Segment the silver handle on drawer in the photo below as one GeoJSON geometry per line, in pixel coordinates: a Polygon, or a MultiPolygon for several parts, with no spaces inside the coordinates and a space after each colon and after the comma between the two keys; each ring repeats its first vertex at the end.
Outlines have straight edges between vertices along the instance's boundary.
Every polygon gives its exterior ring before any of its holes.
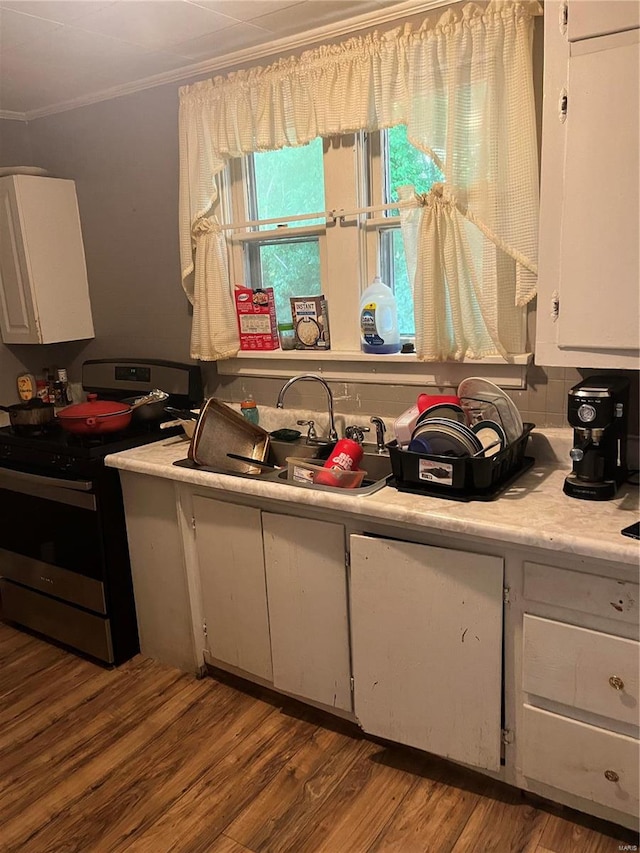
{"type": "Polygon", "coordinates": [[[609,677],[609,683],[612,688],[618,691],[624,690],[624,683],[622,679],[618,676],[614,675],[614,676],[609,677]]]}
{"type": "Polygon", "coordinates": [[[612,770],[608,769],[604,771],[604,775],[607,780],[615,783],[619,781],[619,774],[612,770]]]}

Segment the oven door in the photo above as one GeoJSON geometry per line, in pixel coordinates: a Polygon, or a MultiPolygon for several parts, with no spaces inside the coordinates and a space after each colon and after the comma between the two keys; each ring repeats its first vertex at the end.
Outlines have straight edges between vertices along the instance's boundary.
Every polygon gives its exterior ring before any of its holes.
{"type": "Polygon", "coordinates": [[[0,600],[3,618],[21,625],[108,663],[115,661],[111,623],[107,616],[102,549],[96,544],[102,541],[96,498],[91,481],[59,479],[39,474],[0,468],[0,600]]]}
{"type": "Polygon", "coordinates": [[[106,614],[103,556],[96,544],[102,540],[93,483],[86,480],[67,480],[0,467],[0,577],[100,614],[106,614]]]}

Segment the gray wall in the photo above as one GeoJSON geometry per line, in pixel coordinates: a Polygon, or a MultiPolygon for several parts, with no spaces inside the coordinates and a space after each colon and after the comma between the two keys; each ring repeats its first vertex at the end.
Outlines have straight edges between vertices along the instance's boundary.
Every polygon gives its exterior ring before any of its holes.
{"type": "Polygon", "coordinates": [[[0,166],[33,165],[29,134],[27,122],[21,121],[0,119],[0,166]]]}
{"type": "MultiPolygon", "coordinates": [[[[23,367],[39,372],[48,365],[66,366],[72,381],[79,381],[82,360],[98,357],[153,357],[189,361],[190,307],[180,285],[177,227],[178,187],[178,84],[171,84],[32,121],[27,128],[20,122],[0,121],[0,165],[39,165],[57,176],[76,180],[97,338],[93,341],[45,346],[0,346],[0,402],[16,402],[15,377],[23,367]]],[[[529,368],[527,390],[513,395],[525,417],[540,426],[564,425],[566,389],[581,377],[577,370],[529,368]]],[[[336,387],[340,411],[373,411],[394,417],[415,400],[416,387],[350,383],[336,387]]],[[[204,365],[208,392],[236,402],[251,392],[258,403],[273,405],[281,382],[269,379],[233,380],[218,377],[214,365],[204,365]]],[[[291,400],[314,407],[321,401],[307,382],[292,393],[291,400]]],[[[536,39],[537,81],[541,81],[541,39],[536,39]]]]}

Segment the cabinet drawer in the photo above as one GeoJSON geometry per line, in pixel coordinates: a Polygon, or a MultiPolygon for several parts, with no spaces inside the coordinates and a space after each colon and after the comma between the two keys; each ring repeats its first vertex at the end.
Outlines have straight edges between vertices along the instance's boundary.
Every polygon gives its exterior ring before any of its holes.
{"type": "Polygon", "coordinates": [[[523,689],[529,693],[623,722],[638,725],[639,706],[638,701],[640,645],[637,641],[623,638],[526,614],[524,620],[523,689]]]}
{"type": "Polygon", "coordinates": [[[639,619],[638,584],[562,569],[548,565],[529,562],[524,562],[524,597],[529,600],[536,601],[581,612],[602,616],[622,622],[637,625],[639,619]]]}
{"type": "Polygon", "coordinates": [[[628,814],[638,815],[640,744],[635,739],[563,717],[555,714],[525,705],[520,736],[521,769],[524,776],[628,814]]]}

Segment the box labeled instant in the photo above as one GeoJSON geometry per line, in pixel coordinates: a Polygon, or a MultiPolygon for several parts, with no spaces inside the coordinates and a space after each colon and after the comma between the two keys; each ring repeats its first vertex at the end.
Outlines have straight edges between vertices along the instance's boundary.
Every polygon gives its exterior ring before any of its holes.
{"type": "Polygon", "coordinates": [[[324,295],[307,297],[290,297],[292,317],[295,331],[295,348],[299,350],[307,350],[311,349],[324,350],[330,349],[330,338],[327,302],[324,295]]]}
{"type": "Polygon", "coordinates": [[[279,348],[273,288],[257,289],[244,288],[238,287],[234,292],[240,339],[240,350],[273,350],[279,348]]]}

